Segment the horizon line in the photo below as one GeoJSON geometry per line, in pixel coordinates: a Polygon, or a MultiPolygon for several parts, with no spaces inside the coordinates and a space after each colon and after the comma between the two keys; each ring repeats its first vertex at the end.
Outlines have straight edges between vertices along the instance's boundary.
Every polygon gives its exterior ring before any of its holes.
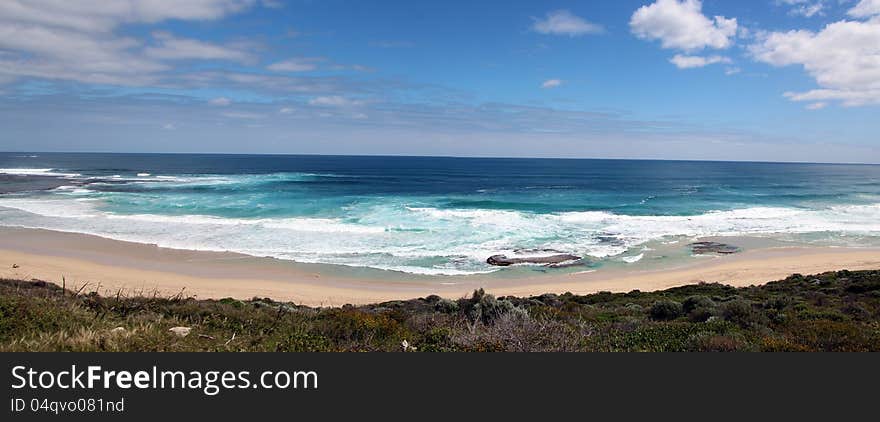
{"type": "Polygon", "coordinates": [[[364,157],[423,158],[479,159],[528,160],[594,160],[617,161],[654,161],[687,162],[741,163],[790,164],[854,165],[863,165],[878,166],[880,162],[835,162],[747,160],[699,159],[653,158],[625,158],[603,157],[524,157],[502,156],[473,156],[439,155],[389,154],[332,154],[310,153],[262,153],[258,152],[250,153],[218,152],[130,152],[108,151],[22,151],[0,151],[0,154],[21,154],[25,153],[44,154],[104,154],[137,155],[214,155],[247,156],[305,156],[328,157],[364,157]]]}

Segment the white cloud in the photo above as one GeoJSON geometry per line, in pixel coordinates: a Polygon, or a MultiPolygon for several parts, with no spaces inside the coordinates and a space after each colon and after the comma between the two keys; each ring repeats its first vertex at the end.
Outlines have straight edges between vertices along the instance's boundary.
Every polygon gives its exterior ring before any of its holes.
{"type": "Polygon", "coordinates": [[[697,68],[719,63],[726,63],[728,64],[732,62],[730,58],[718,55],[706,56],[696,56],[677,54],[669,61],[674,64],[680,69],[697,68]]]}
{"type": "Polygon", "coordinates": [[[567,10],[557,10],[546,13],[548,14],[542,19],[535,19],[532,29],[538,33],[556,35],[567,35],[571,37],[589,34],[600,33],[604,31],[603,26],[589,22],[573,14],[567,10]]]}
{"type": "Polygon", "coordinates": [[[825,7],[824,0],[777,0],[777,4],[790,6],[789,14],[794,15],[801,16],[809,18],[818,15],[824,15],[823,11],[825,7]]]}
{"type": "Polygon", "coordinates": [[[268,66],[267,69],[279,72],[303,72],[315,70],[317,67],[317,62],[325,60],[321,58],[293,58],[283,61],[274,63],[268,66]]]}
{"type": "Polygon", "coordinates": [[[184,60],[188,59],[211,60],[227,60],[241,62],[246,62],[253,59],[248,53],[232,48],[190,39],[177,38],[169,33],[157,31],[153,33],[153,38],[159,43],[155,46],[149,47],[144,50],[145,56],[152,58],[163,60],[184,60]]]}
{"type": "Polygon", "coordinates": [[[541,87],[546,89],[550,88],[554,88],[558,87],[562,85],[563,81],[559,79],[551,79],[544,81],[541,85],[541,87]]]}
{"type": "Polygon", "coordinates": [[[183,2],[176,0],[96,0],[74,1],[52,0],[3,0],[0,4],[0,17],[5,21],[12,21],[27,25],[48,26],[83,32],[101,32],[110,31],[120,24],[129,23],[154,23],[169,19],[190,20],[213,20],[242,10],[254,4],[254,0],[190,0],[183,2]]]}
{"type": "Polygon", "coordinates": [[[332,107],[346,107],[355,106],[363,104],[361,101],[353,100],[340,96],[320,96],[309,100],[307,104],[315,106],[332,107]]]}
{"type": "Polygon", "coordinates": [[[188,20],[202,20],[219,19],[229,14],[241,11],[254,4],[255,0],[197,0],[182,2],[171,0],[88,0],[81,1],[39,0],[2,0],[0,4],[0,48],[10,52],[0,58],[0,79],[7,81],[24,76],[52,79],[72,80],[86,83],[128,85],[138,86],[157,83],[159,72],[170,70],[171,66],[162,61],[180,59],[216,59],[244,61],[248,55],[238,50],[194,40],[174,38],[160,33],[157,45],[147,47],[143,41],[116,33],[119,26],[134,23],[156,23],[167,19],[188,20]]]}
{"type": "Polygon", "coordinates": [[[863,18],[878,15],[880,15],[880,0],[860,0],[858,4],[857,4],[847,12],[848,15],[859,18],[863,18]]]}
{"type": "Polygon", "coordinates": [[[722,16],[715,16],[712,20],[702,14],[702,3],[698,0],[657,0],[655,3],[641,7],[634,12],[630,21],[631,30],[637,37],[648,40],[660,40],[662,48],[677,49],[690,52],[706,48],[723,49],[730,47],[737,32],[737,20],[733,18],[726,18],[722,16]]]}
{"type": "Polygon", "coordinates": [[[139,44],[136,40],[128,38],[104,38],[62,29],[20,24],[16,22],[6,22],[0,16],[0,48],[7,49],[13,52],[0,58],[0,74],[5,74],[9,77],[28,76],[47,78],[72,79],[93,83],[120,83],[128,85],[144,84],[150,82],[149,74],[165,70],[169,67],[158,62],[140,57],[129,50],[139,44]]]}
{"type": "Polygon", "coordinates": [[[290,107],[282,107],[278,112],[282,114],[290,114],[295,112],[296,111],[294,108],[290,107]]]}
{"type": "Polygon", "coordinates": [[[762,34],[756,43],[749,47],[750,54],[757,60],[776,66],[801,65],[816,81],[820,88],[801,93],[789,92],[784,95],[794,101],[824,101],[837,100],[848,106],[856,106],[868,104],[880,104],[880,18],[864,21],[851,21],[843,20],[829,24],[817,32],[806,30],[795,30],[784,32],[773,32],[762,34]]]}
{"type": "Polygon", "coordinates": [[[208,102],[212,105],[219,106],[227,106],[231,104],[232,102],[231,100],[225,97],[218,97],[216,98],[212,99],[208,102]]]}
{"type": "Polygon", "coordinates": [[[261,119],[265,117],[263,114],[248,112],[224,112],[220,114],[228,118],[242,119],[246,119],[250,120],[261,119]]]}
{"type": "Polygon", "coordinates": [[[737,67],[729,67],[725,69],[725,75],[727,75],[729,76],[737,74],[741,72],[741,68],[737,67]]]}
{"type": "Polygon", "coordinates": [[[812,110],[819,110],[825,108],[828,104],[824,102],[817,102],[809,104],[808,104],[805,109],[812,110]]]}

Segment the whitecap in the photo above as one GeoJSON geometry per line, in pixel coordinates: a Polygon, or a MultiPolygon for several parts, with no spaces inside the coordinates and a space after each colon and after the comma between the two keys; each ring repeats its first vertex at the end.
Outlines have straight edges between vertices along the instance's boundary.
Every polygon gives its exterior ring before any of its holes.
{"type": "Polygon", "coordinates": [[[0,174],[19,175],[44,176],[50,176],[71,178],[81,176],[79,173],[71,173],[59,172],[51,168],[0,168],[0,174]]]}

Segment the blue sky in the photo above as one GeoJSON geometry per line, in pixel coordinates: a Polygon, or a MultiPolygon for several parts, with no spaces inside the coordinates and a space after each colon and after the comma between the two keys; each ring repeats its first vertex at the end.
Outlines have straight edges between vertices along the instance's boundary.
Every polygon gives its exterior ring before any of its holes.
{"type": "Polygon", "coordinates": [[[880,0],[622,1],[521,1],[485,2],[194,0],[190,2],[125,0],[88,1],[10,0],[0,4],[0,150],[380,154],[880,162],[880,0]]]}

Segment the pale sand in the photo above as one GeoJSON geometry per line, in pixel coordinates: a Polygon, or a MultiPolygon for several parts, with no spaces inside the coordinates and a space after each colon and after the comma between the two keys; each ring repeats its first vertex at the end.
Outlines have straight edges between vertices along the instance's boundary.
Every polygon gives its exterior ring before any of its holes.
{"type": "Polygon", "coordinates": [[[87,283],[84,292],[95,291],[104,294],[156,293],[165,296],[181,293],[200,298],[241,298],[264,297],[313,306],[335,306],[407,299],[435,294],[450,298],[464,297],[480,286],[493,294],[522,296],[568,292],[586,294],[600,291],[623,292],[634,290],[651,291],[700,282],[718,282],[736,286],[755,285],[784,278],[793,273],[809,274],[842,269],[880,269],[880,249],[854,248],[818,248],[792,247],[749,250],[736,255],[697,259],[675,268],[647,271],[619,270],[601,270],[589,273],[520,277],[478,276],[456,277],[361,277],[337,274],[324,266],[296,264],[268,258],[255,258],[232,253],[177,250],[86,235],[29,229],[0,228],[0,277],[26,280],[37,279],[61,284],[63,275],[68,288],[78,289],[87,283]]]}

